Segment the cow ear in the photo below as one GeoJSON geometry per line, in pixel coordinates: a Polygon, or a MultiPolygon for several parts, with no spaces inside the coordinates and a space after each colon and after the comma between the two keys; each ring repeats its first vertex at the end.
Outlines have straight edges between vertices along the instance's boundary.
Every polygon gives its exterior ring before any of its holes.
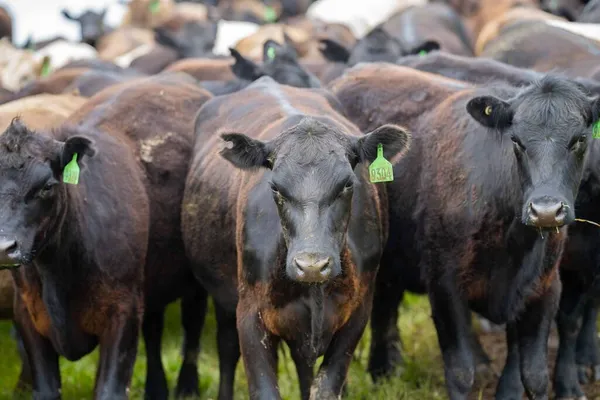
{"type": "Polygon", "coordinates": [[[64,9],[62,9],[61,13],[65,18],[70,20],[73,21],[78,21],[78,19],[74,17],[70,14],[68,10],[64,9]]]}
{"type": "Polygon", "coordinates": [[[429,40],[425,42],[414,48],[410,50],[408,54],[411,55],[422,54],[422,52],[427,53],[429,53],[440,49],[440,45],[437,41],[429,40]]]}
{"type": "Polygon", "coordinates": [[[321,39],[319,49],[322,54],[328,61],[337,62],[347,63],[350,57],[350,51],[339,43],[329,39],[321,39]]]}
{"type": "Polygon", "coordinates": [[[249,169],[263,167],[268,168],[272,168],[272,164],[269,158],[270,152],[266,143],[250,138],[246,135],[235,133],[221,134],[221,138],[226,142],[230,143],[220,151],[221,156],[238,168],[243,169],[249,169]]]}
{"type": "Polygon", "coordinates": [[[468,102],[466,107],[469,114],[478,122],[482,125],[489,128],[503,129],[511,125],[513,117],[513,112],[509,103],[492,96],[483,96],[479,97],[475,97],[468,102]]]}
{"type": "Polygon", "coordinates": [[[360,162],[366,162],[371,163],[377,156],[377,148],[380,143],[383,147],[384,157],[389,160],[397,155],[405,152],[410,147],[411,139],[411,135],[403,128],[399,126],[390,124],[386,124],[366,134],[356,141],[355,150],[360,162]]]}
{"type": "Polygon", "coordinates": [[[239,78],[242,79],[253,81],[259,78],[264,75],[260,67],[250,60],[242,56],[236,49],[230,48],[230,54],[235,58],[235,63],[231,67],[232,72],[239,78]]]}
{"type": "Polygon", "coordinates": [[[67,164],[73,159],[74,154],[77,154],[77,162],[79,166],[83,166],[82,161],[84,156],[93,157],[96,153],[93,142],[88,138],[81,136],[72,136],[64,142],[60,156],[60,160],[59,164],[61,172],[67,164]]]}

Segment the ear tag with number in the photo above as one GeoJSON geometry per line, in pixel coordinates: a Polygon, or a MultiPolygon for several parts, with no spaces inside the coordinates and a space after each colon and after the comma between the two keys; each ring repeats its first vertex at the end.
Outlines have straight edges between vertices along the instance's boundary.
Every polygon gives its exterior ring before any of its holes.
{"type": "Polygon", "coordinates": [[[374,183],[383,182],[388,182],[393,181],[393,167],[391,163],[384,157],[383,150],[383,145],[379,142],[377,149],[377,157],[369,167],[370,182],[374,183]]]}
{"type": "Polygon", "coordinates": [[[273,47],[269,47],[267,50],[267,57],[270,61],[274,60],[276,51],[275,50],[273,47]]]}
{"type": "Polygon", "coordinates": [[[593,138],[596,139],[600,139],[600,121],[599,121],[595,123],[593,127],[593,138]]]}
{"type": "Polygon", "coordinates": [[[78,185],[80,169],[77,163],[77,153],[74,153],[72,160],[64,167],[63,172],[63,182],[69,184],[78,185]]]}

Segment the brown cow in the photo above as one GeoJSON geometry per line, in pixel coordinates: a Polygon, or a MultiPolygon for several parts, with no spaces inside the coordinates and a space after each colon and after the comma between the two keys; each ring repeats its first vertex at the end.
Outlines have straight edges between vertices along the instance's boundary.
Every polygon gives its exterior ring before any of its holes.
{"type": "Polygon", "coordinates": [[[226,58],[220,58],[210,59],[206,58],[188,59],[181,60],[174,63],[167,67],[164,71],[177,72],[184,72],[192,76],[201,81],[211,81],[215,80],[226,81],[235,79],[236,77],[231,69],[235,62],[234,57],[228,57],[226,58]]]}
{"type": "MultiPolygon", "coordinates": [[[[180,206],[182,199],[186,173],[192,149],[193,118],[197,110],[210,97],[208,93],[174,74],[166,74],[126,83],[108,88],[92,98],[70,118],[69,122],[85,128],[111,135],[125,135],[127,142],[132,144],[131,150],[137,166],[143,175],[145,191],[148,195],[150,210],[150,223],[149,244],[145,269],[145,311],[142,330],[146,346],[148,364],[146,384],[146,399],[167,399],[169,394],[160,354],[164,312],[167,304],[182,297],[182,319],[185,333],[183,354],[184,359],[176,390],[178,396],[198,395],[197,359],[199,351],[199,336],[203,323],[206,306],[206,293],[195,280],[188,266],[183,247],[180,230],[180,206]]],[[[124,203],[131,207],[137,208],[136,203],[124,203]]]]}
{"type": "Polygon", "coordinates": [[[446,383],[450,399],[467,399],[473,383],[475,370],[469,308],[495,323],[507,323],[508,359],[497,389],[497,398],[521,399],[524,386],[530,399],[548,399],[547,345],[551,324],[557,310],[560,293],[558,267],[566,239],[566,226],[575,220],[574,207],[593,126],[600,116],[600,102],[578,84],[561,77],[544,76],[523,88],[500,84],[477,88],[468,84],[408,68],[381,64],[366,64],[354,68],[341,78],[331,83],[330,87],[344,105],[346,113],[364,130],[384,123],[405,122],[415,135],[414,146],[394,168],[395,180],[389,185],[390,239],[382,258],[371,320],[373,336],[369,369],[376,376],[390,372],[399,360],[397,321],[398,304],[405,290],[426,290],[432,304],[432,314],[444,360],[446,383]]]}
{"type": "Polygon", "coordinates": [[[0,38],[7,37],[12,42],[12,19],[6,8],[0,6],[0,38]]]}
{"type": "Polygon", "coordinates": [[[398,126],[386,125],[364,136],[342,116],[336,100],[326,91],[294,88],[278,84],[264,76],[240,92],[213,98],[200,110],[196,119],[195,153],[188,175],[182,210],[182,228],[187,251],[193,263],[195,274],[214,298],[219,326],[218,347],[220,358],[220,399],[231,399],[235,368],[241,348],[251,399],[278,399],[276,354],[278,343],[283,339],[289,346],[299,374],[302,399],[336,399],[340,395],[352,355],[369,317],[372,291],[381,249],[387,234],[385,189],[369,183],[367,166],[375,158],[378,143],[383,143],[386,156],[390,159],[407,148],[410,136],[398,126]],[[324,353],[325,357],[317,377],[313,382],[313,369],[316,359],[324,353]],[[231,143],[230,147],[222,146],[222,139],[231,143]]]}

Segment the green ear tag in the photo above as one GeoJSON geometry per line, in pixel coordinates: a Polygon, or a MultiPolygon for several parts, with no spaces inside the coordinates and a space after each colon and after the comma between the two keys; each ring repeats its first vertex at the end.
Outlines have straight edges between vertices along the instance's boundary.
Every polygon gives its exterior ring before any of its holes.
{"type": "Polygon", "coordinates": [[[377,157],[369,167],[370,181],[373,183],[384,182],[388,182],[393,181],[393,167],[391,163],[384,157],[383,152],[383,145],[379,142],[377,149],[377,157]]]}
{"type": "Polygon", "coordinates": [[[264,17],[265,22],[271,23],[276,21],[277,17],[275,10],[272,7],[268,6],[265,8],[265,12],[264,17]]]}
{"type": "Polygon", "coordinates": [[[63,182],[69,184],[78,185],[80,169],[77,163],[77,153],[74,153],[72,160],[64,167],[63,172],[63,182]]]}
{"type": "Polygon", "coordinates": [[[151,13],[151,14],[155,14],[159,11],[160,5],[160,0],[152,0],[149,4],[149,9],[151,13]]]}
{"type": "Polygon", "coordinates": [[[595,123],[593,127],[593,138],[596,139],[600,139],[600,121],[599,121],[595,123]]]}
{"type": "Polygon", "coordinates": [[[273,47],[269,47],[267,50],[267,58],[272,61],[273,59],[274,61],[276,51],[275,50],[273,47]]]}
{"type": "Polygon", "coordinates": [[[418,55],[420,56],[424,56],[427,55],[427,51],[426,50],[423,50],[419,51],[418,55]]]}
{"type": "Polygon", "coordinates": [[[50,62],[48,58],[46,58],[43,63],[41,71],[41,76],[44,77],[50,74],[50,62]]]}

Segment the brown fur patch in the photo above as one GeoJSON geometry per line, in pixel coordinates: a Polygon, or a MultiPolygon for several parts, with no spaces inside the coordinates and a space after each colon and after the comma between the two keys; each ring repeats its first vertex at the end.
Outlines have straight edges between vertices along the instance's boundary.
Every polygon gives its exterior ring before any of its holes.
{"type": "Polygon", "coordinates": [[[218,59],[199,59],[191,58],[178,61],[172,64],[165,69],[165,71],[184,72],[201,81],[220,80],[226,81],[235,79],[236,77],[230,69],[234,62],[234,58],[218,59]]]}

